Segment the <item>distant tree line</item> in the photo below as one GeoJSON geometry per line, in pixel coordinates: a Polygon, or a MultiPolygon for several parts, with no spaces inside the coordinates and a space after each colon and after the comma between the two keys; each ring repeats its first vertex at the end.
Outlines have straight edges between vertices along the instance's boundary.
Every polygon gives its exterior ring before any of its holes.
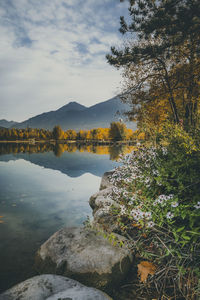
{"type": "Polygon", "coordinates": [[[1,128],[0,131],[0,139],[3,140],[18,140],[37,139],[44,139],[48,140],[52,138],[52,133],[50,130],[40,129],[34,129],[30,128],[22,129],[17,129],[13,128],[9,129],[5,128],[1,128]]]}
{"type": "MultiPolygon", "coordinates": [[[[22,129],[14,129],[16,128],[8,129],[6,128],[0,129],[0,140],[8,140],[12,141],[19,140],[52,140],[50,139],[57,140],[74,140],[78,141],[79,140],[84,141],[82,140],[95,141],[93,140],[103,141],[116,140],[114,141],[127,140],[135,140],[138,136],[138,132],[127,128],[125,124],[120,122],[113,122],[110,124],[110,128],[97,128],[89,130],[81,130],[77,132],[74,130],[70,129],[64,132],[61,127],[58,125],[55,126],[52,131],[43,129],[34,129],[30,128],[22,129]]],[[[139,138],[143,138],[140,133],[139,138]]]]}

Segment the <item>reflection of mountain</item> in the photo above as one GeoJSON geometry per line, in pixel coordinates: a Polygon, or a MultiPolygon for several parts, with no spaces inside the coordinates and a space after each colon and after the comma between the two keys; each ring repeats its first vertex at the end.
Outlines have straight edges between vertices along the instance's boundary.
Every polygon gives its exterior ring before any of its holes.
{"type": "Polygon", "coordinates": [[[61,157],[56,157],[53,152],[39,153],[27,154],[29,153],[20,153],[15,155],[13,154],[8,154],[0,156],[0,161],[6,161],[18,159],[23,159],[31,162],[37,165],[41,166],[55,170],[58,170],[67,175],[71,177],[78,177],[86,173],[90,173],[97,176],[102,176],[104,172],[105,172],[113,168],[119,164],[110,160],[108,155],[100,155],[89,153],[84,152],[82,153],[77,151],[72,153],[64,152],[61,157]]]}

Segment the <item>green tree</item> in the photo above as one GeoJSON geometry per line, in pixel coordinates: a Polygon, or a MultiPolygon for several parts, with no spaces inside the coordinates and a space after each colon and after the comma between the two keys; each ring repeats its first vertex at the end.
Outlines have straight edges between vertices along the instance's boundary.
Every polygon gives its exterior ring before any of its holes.
{"type": "Polygon", "coordinates": [[[53,129],[52,134],[54,139],[59,140],[63,138],[64,134],[64,133],[60,126],[58,125],[56,125],[53,129]]]}
{"type": "Polygon", "coordinates": [[[198,110],[200,98],[199,71],[200,61],[199,57],[200,49],[200,2],[196,0],[129,0],[130,5],[129,9],[131,22],[127,23],[124,17],[121,17],[121,26],[120,30],[122,34],[132,35],[134,40],[131,38],[127,41],[122,49],[111,48],[111,54],[107,55],[108,62],[118,68],[122,68],[123,72],[125,87],[124,86],[123,97],[124,101],[130,101],[133,107],[132,118],[136,118],[140,112],[143,104],[153,103],[161,99],[167,99],[170,107],[170,114],[174,122],[177,123],[183,118],[185,127],[188,128],[196,125],[198,116],[198,110]],[[159,89],[160,93],[154,92],[159,89]]]}
{"type": "Polygon", "coordinates": [[[110,125],[110,138],[114,140],[122,140],[126,139],[127,133],[127,129],[125,124],[120,122],[112,122],[110,125]]]}

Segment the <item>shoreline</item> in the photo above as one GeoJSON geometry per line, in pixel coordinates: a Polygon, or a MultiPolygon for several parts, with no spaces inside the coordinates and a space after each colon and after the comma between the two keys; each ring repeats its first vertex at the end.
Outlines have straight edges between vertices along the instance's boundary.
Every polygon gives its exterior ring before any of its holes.
{"type": "Polygon", "coordinates": [[[85,144],[90,145],[88,144],[103,145],[134,145],[138,142],[136,141],[130,141],[126,140],[122,141],[117,141],[111,140],[113,141],[99,140],[52,140],[52,139],[50,140],[9,140],[0,140],[0,144],[29,144],[33,145],[38,144],[54,144],[52,145],[61,144],[85,144]]]}

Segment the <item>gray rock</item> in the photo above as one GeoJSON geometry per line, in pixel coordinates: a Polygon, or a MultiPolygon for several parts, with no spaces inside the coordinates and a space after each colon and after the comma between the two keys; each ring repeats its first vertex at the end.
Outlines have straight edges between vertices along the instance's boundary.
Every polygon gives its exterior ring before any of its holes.
{"type": "Polygon", "coordinates": [[[123,280],[131,266],[132,257],[129,250],[125,247],[121,248],[117,246],[113,246],[109,241],[95,231],[90,229],[82,228],[64,228],[57,232],[48,240],[42,245],[37,254],[36,261],[36,268],[42,273],[52,273],[67,276],[80,281],[85,284],[102,289],[107,289],[123,280]]]}
{"type": "Polygon", "coordinates": [[[91,224],[94,229],[103,231],[102,230],[108,233],[115,232],[113,233],[118,233],[119,231],[119,229],[117,223],[117,216],[111,214],[110,211],[110,206],[104,206],[95,211],[94,215],[93,216],[93,220],[91,224]]]}
{"type": "Polygon", "coordinates": [[[114,170],[106,172],[105,172],[103,176],[102,177],[100,186],[100,190],[103,190],[104,189],[113,187],[112,183],[110,182],[109,177],[110,176],[114,173],[114,170]]]}
{"type": "Polygon", "coordinates": [[[112,189],[113,188],[109,187],[108,188],[101,190],[90,197],[89,203],[91,207],[94,211],[98,209],[100,207],[105,206],[107,202],[111,204],[110,205],[114,204],[114,201],[108,196],[112,193],[112,189]]]}
{"type": "Polygon", "coordinates": [[[36,276],[25,281],[13,287],[0,295],[0,300],[109,300],[113,300],[109,296],[102,292],[94,288],[90,288],[85,286],[74,280],[65,277],[54,275],[39,275],[41,276],[36,276]]]}
{"type": "Polygon", "coordinates": [[[109,196],[112,192],[112,187],[108,187],[102,190],[101,190],[90,197],[90,202],[89,200],[90,205],[93,210],[93,216],[92,227],[98,230],[101,228],[101,230],[104,230],[110,233],[113,231],[114,232],[118,232],[118,226],[116,222],[117,217],[110,213],[110,209],[112,206],[117,207],[120,205],[109,196]]]}

